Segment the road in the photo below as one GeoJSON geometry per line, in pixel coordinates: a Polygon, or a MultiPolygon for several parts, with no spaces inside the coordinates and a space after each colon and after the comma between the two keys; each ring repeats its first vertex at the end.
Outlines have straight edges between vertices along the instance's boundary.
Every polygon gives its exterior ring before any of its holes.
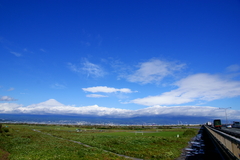
{"type": "Polygon", "coordinates": [[[230,128],[222,127],[222,130],[221,131],[226,133],[230,135],[235,137],[236,138],[240,139],[240,128],[230,128]]]}

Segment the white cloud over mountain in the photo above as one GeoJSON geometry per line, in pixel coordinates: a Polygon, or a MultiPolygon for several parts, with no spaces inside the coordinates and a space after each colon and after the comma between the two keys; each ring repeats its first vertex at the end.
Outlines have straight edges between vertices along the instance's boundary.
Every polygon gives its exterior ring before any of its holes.
{"type": "Polygon", "coordinates": [[[159,105],[173,105],[184,104],[190,102],[199,101],[210,101],[218,99],[226,98],[230,98],[238,96],[240,96],[240,82],[228,79],[226,79],[217,75],[205,74],[194,74],[196,75],[191,75],[176,82],[174,85],[178,87],[177,89],[166,92],[156,96],[147,96],[149,97],[135,99],[129,102],[148,106],[159,105]]]}
{"type": "MultiPolygon", "coordinates": [[[[137,110],[132,110],[113,108],[101,107],[97,105],[79,107],[67,105],[62,104],[54,99],[49,100],[41,103],[29,105],[30,106],[24,106],[19,104],[13,103],[0,103],[0,113],[9,114],[34,114],[38,115],[45,114],[71,115],[82,115],[101,116],[105,116],[123,118],[127,117],[146,116],[166,115],[175,116],[193,116],[200,117],[225,118],[225,111],[215,107],[203,106],[179,106],[169,107],[156,105],[156,106],[146,108],[137,110]]],[[[228,109],[227,111],[229,116],[232,119],[240,119],[240,111],[232,110],[228,109]]]]}

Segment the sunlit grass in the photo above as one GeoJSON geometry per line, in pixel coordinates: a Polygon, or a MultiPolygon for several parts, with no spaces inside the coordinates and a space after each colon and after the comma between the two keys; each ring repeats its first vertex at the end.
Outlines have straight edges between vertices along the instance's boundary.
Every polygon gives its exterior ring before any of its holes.
{"type": "Polygon", "coordinates": [[[124,159],[124,158],[117,156],[113,154],[107,153],[97,148],[88,148],[83,146],[66,140],[55,138],[51,136],[36,132],[32,131],[31,127],[25,126],[21,126],[17,125],[17,126],[12,125],[9,126],[10,130],[9,135],[0,135],[0,148],[1,148],[9,152],[10,154],[9,158],[12,160],[23,160],[27,159],[38,160],[53,160],[80,159],[124,159]]]}
{"type": "Polygon", "coordinates": [[[127,130],[118,132],[115,130],[88,130],[80,132],[72,132],[64,130],[58,130],[58,131],[47,128],[41,128],[42,132],[50,133],[55,136],[73,140],[77,141],[99,148],[117,153],[139,158],[148,159],[173,159],[178,157],[181,153],[181,149],[184,148],[191,137],[183,136],[183,134],[186,129],[159,130],[143,130],[139,131],[127,130]],[[176,136],[179,135],[179,138],[176,136]]]}
{"type": "Polygon", "coordinates": [[[57,159],[61,160],[66,159],[125,159],[109,152],[105,152],[104,150],[132,157],[147,159],[157,159],[170,160],[179,157],[181,153],[181,149],[185,147],[190,139],[195,135],[184,136],[185,129],[162,129],[126,130],[108,129],[82,128],[80,132],[77,132],[78,127],[74,126],[41,125],[8,125],[9,132],[0,136],[0,147],[10,153],[10,159],[16,160],[25,159],[32,159],[37,160],[44,159],[57,159]],[[92,146],[93,147],[87,147],[67,140],[71,140],[79,142],[92,146]]]}

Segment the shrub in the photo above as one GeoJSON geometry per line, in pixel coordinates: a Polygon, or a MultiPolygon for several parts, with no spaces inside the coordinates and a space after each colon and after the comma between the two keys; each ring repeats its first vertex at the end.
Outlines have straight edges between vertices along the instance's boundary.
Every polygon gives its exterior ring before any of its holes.
{"type": "Polygon", "coordinates": [[[2,126],[2,124],[0,124],[0,133],[9,132],[9,129],[5,127],[2,126]]]}
{"type": "Polygon", "coordinates": [[[172,129],[172,127],[168,126],[158,126],[157,129],[172,129]]]}
{"type": "Polygon", "coordinates": [[[185,136],[192,136],[196,135],[196,132],[195,131],[191,129],[187,129],[183,134],[185,136]]]}
{"type": "Polygon", "coordinates": [[[1,129],[5,132],[9,132],[9,129],[5,127],[1,129]]]}

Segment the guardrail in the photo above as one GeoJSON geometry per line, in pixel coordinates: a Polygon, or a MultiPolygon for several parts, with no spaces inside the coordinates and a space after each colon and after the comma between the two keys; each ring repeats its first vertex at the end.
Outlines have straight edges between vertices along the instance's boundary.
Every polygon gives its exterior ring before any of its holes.
{"type": "Polygon", "coordinates": [[[206,126],[204,126],[211,136],[225,149],[228,153],[229,154],[234,158],[238,160],[240,159],[240,139],[227,134],[213,128],[206,126]]]}

